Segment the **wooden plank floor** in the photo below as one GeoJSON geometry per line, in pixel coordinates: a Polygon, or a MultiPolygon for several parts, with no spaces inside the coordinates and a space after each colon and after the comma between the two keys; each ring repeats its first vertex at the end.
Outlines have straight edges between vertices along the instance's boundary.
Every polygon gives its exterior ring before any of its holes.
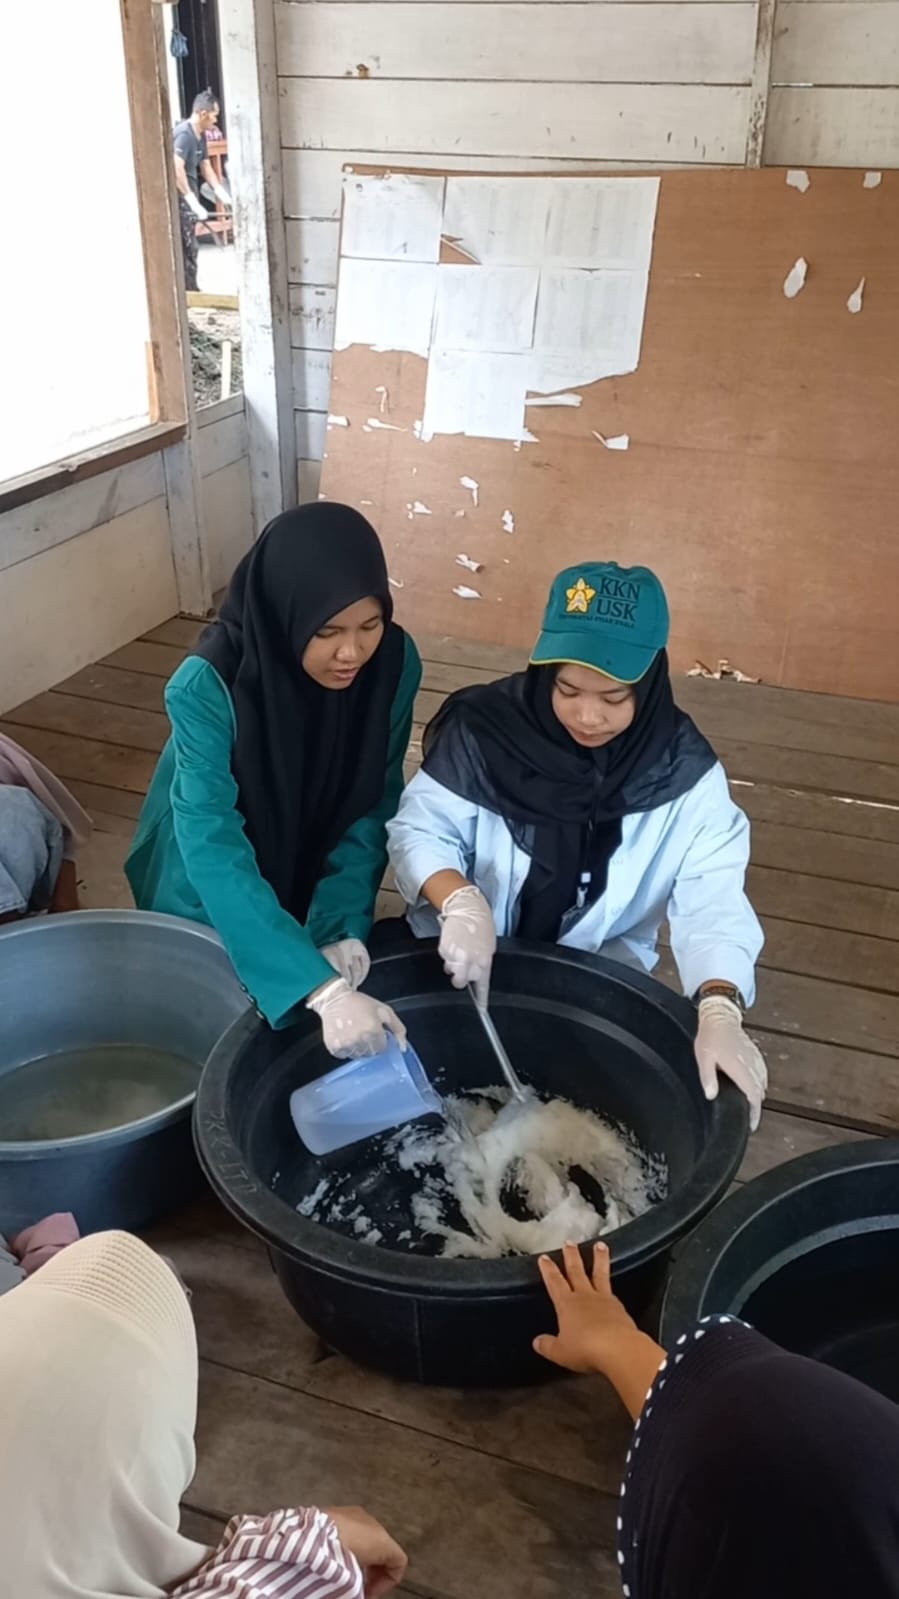
{"type": "MultiPolygon", "coordinates": [[[[321,1347],[286,1305],[261,1248],[210,1200],[153,1235],[178,1262],[194,1293],[202,1359],[199,1465],[186,1512],[192,1534],[213,1541],[229,1513],[304,1500],[363,1503],[387,1522],[413,1554],[406,1592],[435,1599],[505,1599],[513,1592],[542,1599],[616,1595],[614,1501],[629,1430],[604,1384],[564,1383],[525,1393],[452,1393],[405,1386],[363,1371],[321,1347]]],[[[767,931],[753,1026],[769,1062],[772,1098],[740,1172],[741,1181],[808,1149],[899,1130],[899,708],[731,683],[681,680],[676,694],[716,745],[754,829],[749,890],[767,931]]],[[[98,829],[80,864],[86,905],[129,904],[121,864],[166,728],[163,685],[196,638],[196,624],[176,618],[6,716],[1,725],[62,775],[93,815],[98,829]]],[[[408,770],[420,760],[421,727],[450,690],[518,667],[515,652],[445,638],[420,640],[425,667],[408,770]]],[[[383,913],[399,910],[388,886],[380,901],[383,913]]]]}

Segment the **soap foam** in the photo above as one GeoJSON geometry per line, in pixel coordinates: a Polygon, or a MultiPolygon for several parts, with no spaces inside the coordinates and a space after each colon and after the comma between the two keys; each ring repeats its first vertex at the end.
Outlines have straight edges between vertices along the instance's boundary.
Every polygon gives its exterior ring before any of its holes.
{"type": "MultiPolygon", "coordinates": [[[[559,1098],[544,1102],[529,1090],[522,1102],[498,1089],[444,1100],[447,1122],[437,1130],[424,1123],[410,1123],[391,1136],[382,1150],[386,1169],[398,1169],[414,1178],[410,1222],[396,1240],[412,1244],[424,1234],[440,1240],[439,1254],[452,1258],[495,1258],[557,1249],[566,1241],[582,1243],[613,1231],[643,1213],[668,1192],[665,1159],[645,1153],[633,1137],[590,1112],[559,1098]]],[[[379,1243],[383,1235],[360,1206],[349,1209],[345,1194],[329,1203],[326,1178],[297,1206],[301,1213],[325,1224],[349,1224],[360,1241],[379,1243]]]]}

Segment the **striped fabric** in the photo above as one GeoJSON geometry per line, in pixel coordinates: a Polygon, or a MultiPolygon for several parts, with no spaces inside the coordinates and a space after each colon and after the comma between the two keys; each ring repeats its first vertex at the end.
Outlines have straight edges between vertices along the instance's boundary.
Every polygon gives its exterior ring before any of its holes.
{"type": "Polygon", "coordinates": [[[219,1547],[191,1578],[172,1591],[172,1599],[296,1599],[364,1599],[364,1578],[355,1557],[340,1544],[336,1526],[323,1511],[312,1508],[276,1511],[266,1516],[235,1516],[228,1524],[219,1547]]]}

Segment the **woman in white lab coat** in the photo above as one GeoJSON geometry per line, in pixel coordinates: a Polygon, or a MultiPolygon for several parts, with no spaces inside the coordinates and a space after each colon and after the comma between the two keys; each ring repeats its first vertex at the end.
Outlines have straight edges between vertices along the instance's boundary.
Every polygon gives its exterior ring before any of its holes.
{"type": "Polygon", "coordinates": [[[653,969],[660,922],[668,916],[672,949],[685,992],[698,1002],[697,1061],[705,1094],[715,1097],[719,1071],[734,1079],[749,1099],[753,1129],[758,1123],[767,1080],[763,1057],[743,1030],[743,1012],[754,997],[754,968],[763,936],[743,888],[749,853],[749,823],[730,798],[726,777],[710,745],[673,701],[667,659],[668,609],[661,583],[649,569],[595,562],[561,572],[553,582],[542,630],[526,672],[452,694],[426,732],[423,767],[405,790],[396,819],[388,825],[390,858],[412,931],[423,938],[439,932],[441,956],[455,987],[473,983],[480,1003],[486,1003],[497,935],[552,941],[653,969]]]}

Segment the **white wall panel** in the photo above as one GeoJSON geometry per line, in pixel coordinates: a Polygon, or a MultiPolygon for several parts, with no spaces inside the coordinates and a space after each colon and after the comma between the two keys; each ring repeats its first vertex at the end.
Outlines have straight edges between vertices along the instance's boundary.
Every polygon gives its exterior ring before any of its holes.
{"type": "Polygon", "coordinates": [[[393,0],[336,0],[309,4],[282,3],[277,6],[279,75],[305,78],[432,79],[592,83],[748,83],[751,77],[756,29],[755,3],[631,3],[465,3],[397,3],[393,0]]]}
{"type": "Polygon", "coordinates": [[[772,62],[772,84],[811,84],[816,86],[899,85],[899,4],[894,0],[851,0],[847,3],[782,0],[778,8],[772,62]]]}
{"type": "MultiPolygon", "coordinates": [[[[741,163],[745,154],[749,88],[727,86],[542,84],[523,90],[520,83],[483,83],[352,80],[302,80],[282,79],[282,142],[289,147],[356,149],[377,144],[385,155],[402,150],[443,152],[448,165],[456,154],[591,157],[602,153],[606,159],[658,160],[741,163]]],[[[304,274],[307,281],[327,281],[304,274]]]]}

